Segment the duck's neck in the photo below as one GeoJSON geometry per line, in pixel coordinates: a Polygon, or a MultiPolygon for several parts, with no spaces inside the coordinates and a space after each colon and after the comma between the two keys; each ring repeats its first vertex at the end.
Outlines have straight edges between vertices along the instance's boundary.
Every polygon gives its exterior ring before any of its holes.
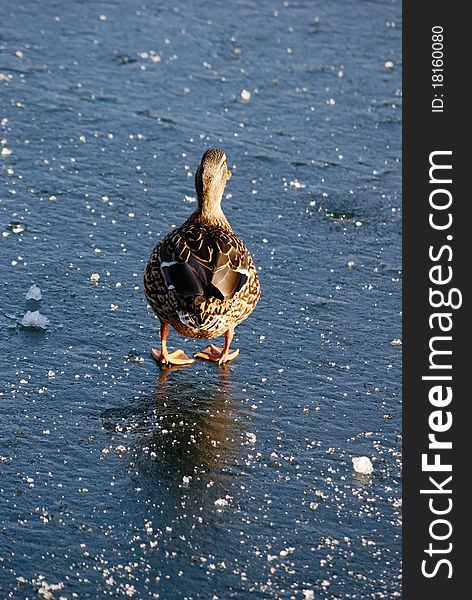
{"type": "Polygon", "coordinates": [[[203,194],[201,195],[197,195],[198,204],[198,208],[195,214],[196,218],[201,221],[231,229],[230,225],[223,212],[221,206],[221,200],[222,194],[203,194]]]}
{"type": "Polygon", "coordinates": [[[210,193],[206,192],[208,193],[197,194],[198,208],[198,213],[207,218],[220,218],[224,215],[221,206],[222,193],[210,193]]]}

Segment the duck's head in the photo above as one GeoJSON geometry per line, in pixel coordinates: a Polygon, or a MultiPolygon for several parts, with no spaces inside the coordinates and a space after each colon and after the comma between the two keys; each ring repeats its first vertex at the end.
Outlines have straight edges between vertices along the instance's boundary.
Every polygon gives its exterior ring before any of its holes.
{"type": "Polygon", "coordinates": [[[228,168],[226,155],[224,151],[220,149],[209,149],[204,154],[195,175],[195,187],[200,210],[204,210],[209,212],[220,211],[221,200],[227,180],[231,177],[231,173],[228,168]]]}

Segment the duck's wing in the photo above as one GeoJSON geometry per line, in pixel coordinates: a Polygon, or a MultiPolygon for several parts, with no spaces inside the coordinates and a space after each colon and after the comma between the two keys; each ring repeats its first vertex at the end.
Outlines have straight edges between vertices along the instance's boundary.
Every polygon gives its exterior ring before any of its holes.
{"type": "Polygon", "coordinates": [[[160,247],[159,256],[160,266],[167,288],[182,297],[214,297],[223,300],[231,299],[247,283],[251,261],[248,251],[244,245],[233,233],[216,228],[204,228],[200,226],[192,225],[175,231],[165,238],[160,247]]]}

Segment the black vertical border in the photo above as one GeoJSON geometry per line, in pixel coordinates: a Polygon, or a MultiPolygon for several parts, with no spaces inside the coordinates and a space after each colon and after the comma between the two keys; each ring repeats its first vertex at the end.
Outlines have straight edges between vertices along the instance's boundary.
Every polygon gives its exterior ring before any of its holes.
{"type": "Polygon", "coordinates": [[[429,600],[470,597],[466,580],[470,553],[468,539],[472,532],[470,509],[472,502],[468,489],[472,483],[472,433],[469,416],[472,397],[466,377],[472,355],[470,307],[466,282],[472,275],[472,223],[471,219],[472,187],[468,177],[472,172],[472,148],[472,98],[470,94],[472,50],[472,25],[466,14],[466,4],[452,1],[403,1],[403,274],[403,450],[404,460],[403,547],[404,599],[409,600],[429,600]],[[453,223],[451,228],[453,257],[450,263],[453,269],[452,286],[462,290],[463,302],[461,309],[453,310],[452,349],[453,426],[442,438],[452,440],[453,449],[442,453],[452,461],[452,510],[448,517],[453,527],[451,538],[441,544],[443,549],[450,541],[453,545],[451,553],[434,556],[448,558],[452,564],[452,578],[448,578],[448,569],[443,565],[436,576],[428,579],[421,572],[422,560],[429,557],[424,551],[431,541],[428,529],[435,516],[428,510],[428,496],[420,495],[420,489],[428,487],[428,474],[421,471],[421,454],[427,451],[429,427],[428,417],[433,408],[428,400],[428,391],[432,384],[420,378],[428,373],[430,329],[428,319],[433,310],[429,305],[429,270],[432,264],[428,256],[430,244],[437,248],[446,243],[446,233],[435,231],[429,226],[429,195],[432,189],[429,179],[429,154],[436,150],[452,150],[452,163],[453,223]],[[435,24],[444,28],[444,113],[432,113],[431,107],[434,91],[432,87],[432,28],[435,24]]]}

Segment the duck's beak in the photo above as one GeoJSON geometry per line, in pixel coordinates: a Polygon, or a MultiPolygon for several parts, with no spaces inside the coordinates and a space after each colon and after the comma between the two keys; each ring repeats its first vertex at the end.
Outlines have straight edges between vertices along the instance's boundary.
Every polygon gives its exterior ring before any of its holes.
{"type": "Polygon", "coordinates": [[[229,170],[228,168],[227,171],[227,179],[229,179],[232,175],[232,174],[229,170]]]}

